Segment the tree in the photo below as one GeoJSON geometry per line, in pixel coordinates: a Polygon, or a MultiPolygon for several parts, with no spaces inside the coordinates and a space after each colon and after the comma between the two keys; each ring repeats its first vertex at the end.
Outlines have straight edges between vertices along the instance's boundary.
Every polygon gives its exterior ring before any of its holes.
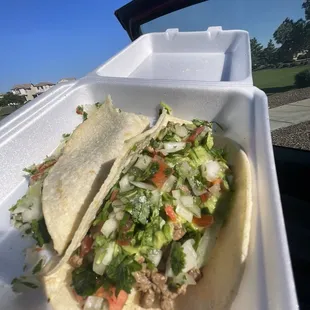
{"type": "Polygon", "coordinates": [[[263,51],[264,49],[262,44],[258,42],[256,38],[255,37],[250,40],[251,51],[252,59],[252,68],[255,69],[264,63],[263,51]]]}
{"type": "Polygon", "coordinates": [[[306,9],[305,10],[305,17],[308,22],[310,19],[310,0],[305,0],[303,4],[302,3],[302,8],[306,9]]]}
{"type": "Polygon", "coordinates": [[[305,50],[307,45],[306,42],[306,22],[300,18],[296,23],[292,19],[286,18],[274,33],[273,36],[276,42],[277,43],[282,45],[279,49],[279,54],[281,58],[281,61],[291,61],[294,55],[305,50]]]}
{"type": "Polygon", "coordinates": [[[13,104],[21,105],[25,103],[26,99],[25,96],[22,96],[16,95],[10,92],[7,92],[0,101],[0,107],[7,106],[13,104]]]}
{"type": "Polygon", "coordinates": [[[270,39],[267,46],[264,50],[264,54],[265,62],[268,64],[276,64],[277,62],[277,49],[274,44],[272,40],[273,39],[270,39]]]}

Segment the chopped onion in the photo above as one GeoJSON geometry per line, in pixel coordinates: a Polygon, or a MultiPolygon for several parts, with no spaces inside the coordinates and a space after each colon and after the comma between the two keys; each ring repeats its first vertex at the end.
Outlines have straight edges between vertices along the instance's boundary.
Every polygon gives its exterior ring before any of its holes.
{"type": "Polygon", "coordinates": [[[120,208],[124,206],[123,202],[120,200],[114,200],[112,203],[112,207],[115,208],[120,208]]]}
{"type": "Polygon", "coordinates": [[[173,153],[181,150],[185,148],[186,147],[186,143],[184,142],[164,142],[163,145],[164,143],[164,148],[167,153],[173,153]]]}
{"type": "Polygon", "coordinates": [[[187,207],[185,208],[188,210],[196,216],[196,217],[201,218],[201,210],[197,205],[193,204],[194,205],[190,205],[187,207]]]}
{"type": "Polygon", "coordinates": [[[193,202],[193,197],[191,196],[181,196],[180,199],[181,202],[184,207],[189,207],[193,205],[194,201],[193,202]]]}
{"type": "Polygon", "coordinates": [[[192,179],[193,178],[187,178],[188,181],[190,185],[192,190],[196,196],[199,196],[207,192],[207,189],[205,188],[201,189],[201,190],[197,188],[196,184],[195,183],[192,179]]]}
{"type": "Polygon", "coordinates": [[[216,195],[217,194],[220,192],[221,188],[220,184],[214,184],[213,186],[208,189],[211,193],[216,195]]]}
{"type": "Polygon", "coordinates": [[[142,182],[138,182],[132,181],[130,183],[136,186],[137,187],[144,189],[154,191],[152,190],[156,190],[156,187],[150,184],[142,182]]]}
{"type": "Polygon", "coordinates": [[[186,273],[185,274],[186,279],[184,284],[191,285],[196,285],[196,282],[194,278],[190,274],[186,273]]]}
{"type": "Polygon", "coordinates": [[[180,190],[173,190],[172,192],[172,196],[176,199],[178,200],[181,196],[180,190]]]}
{"type": "Polygon", "coordinates": [[[100,297],[92,296],[88,296],[84,305],[83,310],[102,310],[103,302],[104,304],[104,299],[100,297]]]}
{"type": "Polygon", "coordinates": [[[179,204],[176,208],[176,213],[186,220],[191,223],[193,218],[193,213],[189,211],[189,210],[180,205],[179,204]]]}
{"type": "Polygon", "coordinates": [[[197,251],[197,268],[201,268],[206,264],[213,247],[214,247],[216,241],[216,237],[219,230],[221,226],[221,224],[215,223],[215,224],[205,230],[198,244],[197,251]]]}
{"type": "Polygon", "coordinates": [[[166,192],[168,192],[169,193],[172,189],[174,185],[177,180],[177,179],[174,175],[170,175],[163,185],[161,189],[161,191],[166,192]]]}
{"type": "Polygon", "coordinates": [[[193,247],[193,244],[196,242],[192,239],[189,239],[182,245],[183,251],[185,255],[185,265],[182,271],[184,272],[188,272],[190,270],[194,268],[197,268],[197,255],[193,247]]]}
{"type": "Polygon", "coordinates": [[[154,190],[151,192],[151,196],[150,200],[152,204],[157,206],[159,204],[161,196],[160,192],[158,190],[154,190]]]}
{"type": "Polygon", "coordinates": [[[118,211],[120,212],[117,212],[115,216],[116,220],[120,221],[121,220],[122,220],[124,216],[124,212],[122,211],[118,211]]]}
{"type": "Polygon", "coordinates": [[[141,155],[137,161],[135,165],[135,167],[136,167],[143,171],[148,167],[152,160],[152,158],[146,155],[141,155]]]}
{"type": "Polygon", "coordinates": [[[148,256],[149,260],[157,267],[162,257],[162,253],[163,254],[161,250],[153,249],[149,251],[148,256]]]}
{"type": "Polygon", "coordinates": [[[188,132],[185,126],[183,126],[178,124],[174,126],[176,127],[175,128],[176,134],[182,138],[186,136],[187,136],[188,132]]]}
{"type": "Polygon", "coordinates": [[[219,174],[221,168],[220,164],[216,161],[215,161],[212,160],[205,163],[201,166],[201,171],[203,176],[209,181],[213,181],[218,178],[218,174],[219,174]]]}
{"type": "Polygon", "coordinates": [[[29,209],[25,210],[22,214],[23,222],[32,222],[32,220],[38,220],[43,217],[41,202],[35,201],[38,200],[33,197],[32,200],[33,204],[31,205],[29,209]]]}
{"type": "Polygon", "coordinates": [[[110,214],[109,212],[108,218],[110,219],[114,219],[116,215],[116,213],[115,212],[111,212],[110,214]]]}
{"type": "Polygon", "coordinates": [[[115,243],[113,242],[111,242],[106,249],[104,248],[97,250],[96,253],[93,263],[93,271],[98,274],[102,276],[106,268],[111,262],[113,258],[114,249],[115,243]]]}
{"type": "Polygon", "coordinates": [[[119,181],[120,189],[121,194],[122,192],[126,192],[132,189],[133,189],[133,187],[130,183],[131,179],[128,175],[129,174],[127,174],[122,177],[123,178],[119,181]]]}
{"type": "Polygon", "coordinates": [[[190,164],[186,161],[184,161],[180,166],[180,171],[185,177],[188,176],[192,176],[197,174],[198,173],[197,169],[195,169],[189,165],[190,164]]]}
{"type": "Polygon", "coordinates": [[[118,228],[118,224],[119,224],[117,220],[113,218],[111,218],[106,221],[105,222],[102,227],[101,232],[102,232],[104,236],[108,237],[118,228]]]}

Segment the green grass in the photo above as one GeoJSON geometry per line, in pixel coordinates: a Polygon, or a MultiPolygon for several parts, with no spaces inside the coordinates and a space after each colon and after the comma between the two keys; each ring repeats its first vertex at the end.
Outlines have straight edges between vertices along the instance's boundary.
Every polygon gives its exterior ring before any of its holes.
{"type": "Polygon", "coordinates": [[[289,90],[294,88],[294,78],[297,73],[306,69],[310,69],[310,65],[304,65],[306,66],[301,66],[289,68],[275,69],[271,69],[261,70],[253,72],[254,85],[263,90],[268,94],[277,93],[289,90]]]}

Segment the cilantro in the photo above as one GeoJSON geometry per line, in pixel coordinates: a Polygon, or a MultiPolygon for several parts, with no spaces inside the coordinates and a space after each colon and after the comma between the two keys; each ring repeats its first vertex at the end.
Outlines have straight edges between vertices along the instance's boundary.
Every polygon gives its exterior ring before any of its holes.
{"type": "Polygon", "coordinates": [[[137,145],[135,144],[131,149],[132,151],[136,151],[137,149],[137,145]]]}
{"type": "Polygon", "coordinates": [[[153,226],[150,222],[146,227],[143,233],[143,235],[141,243],[142,246],[147,246],[152,247],[153,245],[153,239],[154,233],[153,226]]]}
{"type": "Polygon", "coordinates": [[[151,178],[158,172],[159,168],[159,163],[154,161],[152,161],[147,168],[142,174],[142,175],[137,178],[137,181],[144,181],[151,178]]]}
{"type": "Polygon", "coordinates": [[[150,146],[154,148],[159,148],[160,144],[161,143],[152,138],[150,142],[150,146]]]}
{"type": "Polygon", "coordinates": [[[84,111],[82,117],[83,115],[83,121],[87,120],[88,116],[88,113],[84,111]]]}
{"type": "Polygon", "coordinates": [[[43,217],[42,219],[38,220],[32,220],[31,225],[31,230],[32,236],[36,241],[38,246],[42,247],[45,243],[48,243],[51,239],[51,238],[47,230],[47,228],[43,217]]]}
{"type": "Polygon", "coordinates": [[[84,111],[84,110],[83,106],[79,105],[78,105],[76,109],[76,113],[80,115],[82,115],[84,111]]]}
{"type": "Polygon", "coordinates": [[[166,168],[165,168],[164,172],[165,176],[170,176],[172,173],[172,168],[168,167],[166,168]]]}
{"type": "Polygon", "coordinates": [[[168,131],[166,135],[163,137],[163,141],[170,142],[181,142],[182,140],[181,138],[172,131],[168,131]]]}
{"type": "Polygon", "coordinates": [[[185,255],[183,251],[183,249],[180,242],[176,242],[172,245],[171,256],[171,264],[172,270],[175,276],[176,276],[181,272],[185,265],[185,255]]]}
{"type": "Polygon", "coordinates": [[[116,290],[116,297],[121,290],[123,290],[130,294],[131,289],[135,283],[135,279],[131,273],[141,270],[142,266],[134,260],[134,256],[127,256],[122,252],[120,252],[107,267],[106,272],[107,277],[115,284],[116,290]]]}
{"type": "Polygon", "coordinates": [[[134,222],[144,224],[144,225],[148,222],[148,218],[150,215],[151,209],[151,205],[147,198],[144,194],[135,197],[130,201],[132,205],[132,217],[134,221],[134,222]]]}
{"type": "Polygon", "coordinates": [[[171,115],[172,113],[172,108],[164,102],[162,101],[161,100],[160,105],[162,108],[162,110],[160,110],[160,114],[161,114],[163,109],[165,109],[167,113],[167,114],[171,115]]]}
{"type": "Polygon", "coordinates": [[[104,103],[96,102],[95,105],[97,108],[100,108],[103,104],[104,103]]]}
{"type": "Polygon", "coordinates": [[[107,247],[107,245],[108,245],[110,241],[103,235],[97,235],[96,237],[93,245],[95,249],[107,247]]]}
{"type": "Polygon", "coordinates": [[[41,271],[43,262],[43,259],[41,259],[35,266],[32,271],[33,274],[35,274],[41,271]]]}
{"type": "Polygon", "coordinates": [[[107,217],[108,219],[109,212],[109,208],[111,205],[111,201],[107,201],[104,206],[100,212],[97,216],[94,222],[93,221],[93,226],[96,226],[98,223],[106,221],[107,217]]]}
{"type": "Polygon", "coordinates": [[[172,205],[174,204],[174,200],[175,200],[172,195],[166,192],[162,193],[162,195],[163,203],[166,204],[172,205]]]}
{"type": "Polygon", "coordinates": [[[83,297],[89,296],[94,294],[97,288],[97,279],[96,275],[90,268],[80,267],[79,267],[72,272],[72,285],[74,289],[77,294],[83,297]]]}
{"type": "Polygon", "coordinates": [[[23,171],[31,175],[31,176],[37,173],[37,166],[34,164],[30,166],[23,169],[23,171]]]}
{"type": "Polygon", "coordinates": [[[64,139],[70,137],[71,134],[65,134],[67,133],[63,134],[62,136],[64,139]]]}
{"type": "Polygon", "coordinates": [[[197,119],[193,119],[192,122],[196,127],[207,126],[209,126],[209,122],[202,120],[197,119]]]}
{"type": "Polygon", "coordinates": [[[217,160],[221,161],[226,162],[224,158],[225,154],[226,155],[224,150],[222,149],[215,149],[213,148],[210,150],[209,151],[213,157],[217,160]]]}

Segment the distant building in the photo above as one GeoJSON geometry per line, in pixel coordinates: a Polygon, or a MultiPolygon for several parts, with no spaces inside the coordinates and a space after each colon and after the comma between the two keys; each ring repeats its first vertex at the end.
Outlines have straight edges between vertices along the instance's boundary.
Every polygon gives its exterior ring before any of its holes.
{"type": "Polygon", "coordinates": [[[50,88],[56,84],[49,82],[40,82],[40,83],[33,85],[36,87],[37,91],[37,95],[41,94],[41,93],[46,91],[50,88]]]}
{"type": "Polygon", "coordinates": [[[24,96],[25,96],[26,100],[29,101],[33,99],[50,88],[56,84],[49,82],[40,82],[42,83],[35,84],[35,85],[31,83],[27,84],[22,84],[14,85],[11,90],[13,94],[24,96]]]}
{"type": "Polygon", "coordinates": [[[76,80],[76,78],[72,77],[68,78],[64,78],[60,79],[57,83],[71,82],[76,80]]]}
{"type": "Polygon", "coordinates": [[[4,96],[4,93],[0,93],[0,98],[1,100],[4,96]]]}

